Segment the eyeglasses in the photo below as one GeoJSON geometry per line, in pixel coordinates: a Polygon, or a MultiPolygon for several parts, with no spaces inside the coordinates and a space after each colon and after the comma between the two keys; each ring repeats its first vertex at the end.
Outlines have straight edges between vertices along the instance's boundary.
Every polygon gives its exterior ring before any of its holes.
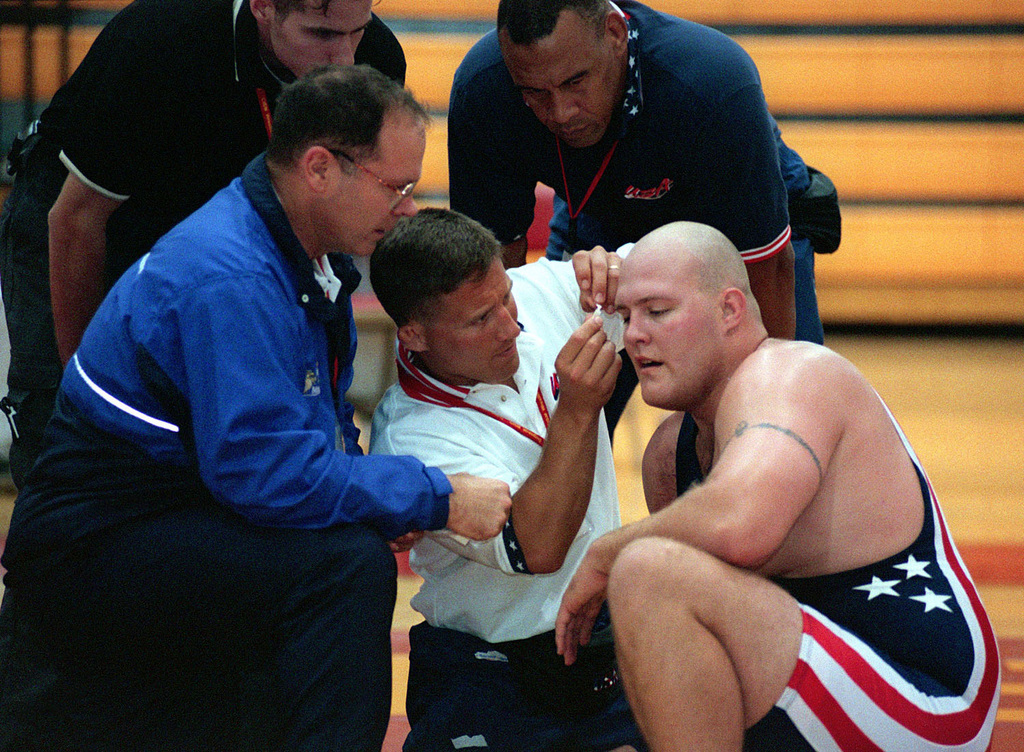
{"type": "Polygon", "coordinates": [[[416,185],[415,181],[400,187],[388,183],[372,171],[361,164],[344,152],[340,150],[328,149],[336,157],[340,156],[366,174],[372,177],[382,186],[395,195],[389,207],[389,211],[393,211],[402,201],[411,195],[416,185]]]}

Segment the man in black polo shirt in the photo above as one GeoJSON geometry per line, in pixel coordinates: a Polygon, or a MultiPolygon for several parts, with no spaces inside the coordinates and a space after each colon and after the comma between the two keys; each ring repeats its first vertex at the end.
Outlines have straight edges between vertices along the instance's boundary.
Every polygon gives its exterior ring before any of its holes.
{"type": "Polygon", "coordinates": [[[18,174],[0,220],[0,276],[11,344],[8,397],[2,402],[14,435],[10,459],[12,477],[19,488],[37,456],[63,366],[75,350],[87,324],[111,284],[162,235],[235,177],[267,145],[270,117],[280,85],[324,63],[366,63],[404,83],[405,57],[395,35],[371,12],[372,0],[138,0],[111,19],[69,81],[58,91],[38,122],[38,130],[12,151],[11,164],[18,174]]]}

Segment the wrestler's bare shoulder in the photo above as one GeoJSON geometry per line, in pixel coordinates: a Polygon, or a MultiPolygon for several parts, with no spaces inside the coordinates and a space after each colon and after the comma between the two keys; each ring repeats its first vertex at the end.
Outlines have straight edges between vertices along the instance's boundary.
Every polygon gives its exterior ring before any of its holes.
{"type": "Polygon", "coordinates": [[[866,393],[871,391],[866,379],[850,361],[829,348],[814,343],[768,338],[737,367],[732,377],[739,387],[766,388],[777,394],[782,394],[792,389],[802,393],[815,393],[821,390],[831,393],[848,389],[866,393]]]}

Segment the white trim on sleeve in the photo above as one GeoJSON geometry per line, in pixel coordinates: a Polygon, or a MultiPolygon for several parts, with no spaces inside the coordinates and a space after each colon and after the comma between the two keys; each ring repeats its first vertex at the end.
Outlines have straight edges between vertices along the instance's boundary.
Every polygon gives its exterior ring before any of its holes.
{"type": "Polygon", "coordinates": [[[62,150],[59,155],[61,161],[69,171],[77,177],[80,181],[91,189],[109,199],[121,202],[127,201],[130,196],[118,194],[108,190],[91,181],[76,167],[62,150]]]}

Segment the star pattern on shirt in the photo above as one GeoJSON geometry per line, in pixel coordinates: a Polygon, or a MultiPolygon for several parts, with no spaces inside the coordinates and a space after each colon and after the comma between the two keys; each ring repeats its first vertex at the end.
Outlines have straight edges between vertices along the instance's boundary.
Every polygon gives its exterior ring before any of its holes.
{"type": "Polygon", "coordinates": [[[940,595],[933,592],[930,588],[926,587],[924,594],[916,596],[910,596],[910,599],[923,603],[925,614],[935,609],[940,609],[952,613],[952,609],[944,603],[952,597],[948,595],[940,595]]]}
{"type": "Polygon", "coordinates": [[[524,554],[517,538],[511,518],[506,521],[502,534],[502,537],[507,557],[510,565],[513,571],[524,574],[532,574],[526,562],[524,554]]]}
{"type": "Polygon", "coordinates": [[[877,576],[873,576],[871,584],[856,586],[852,589],[859,590],[863,590],[868,592],[868,601],[872,600],[880,595],[886,595],[899,597],[899,593],[892,586],[898,584],[899,580],[883,580],[877,576]]]}
{"type": "Polygon", "coordinates": [[[639,31],[633,17],[627,18],[628,34],[627,40],[628,54],[627,86],[622,106],[623,127],[626,127],[629,123],[642,109],[643,100],[640,73],[639,54],[639,31]]]}
{"type": "Polygon", "coordinates": [[[895,564],[894,568],[906,571],[906,579],[910,579],[914,577],[923,577],[931,579],[931,575],[926,570],[927,566],[932,562],[926,561],[918,561],[911,553],[904,564],[895,564]]]}

